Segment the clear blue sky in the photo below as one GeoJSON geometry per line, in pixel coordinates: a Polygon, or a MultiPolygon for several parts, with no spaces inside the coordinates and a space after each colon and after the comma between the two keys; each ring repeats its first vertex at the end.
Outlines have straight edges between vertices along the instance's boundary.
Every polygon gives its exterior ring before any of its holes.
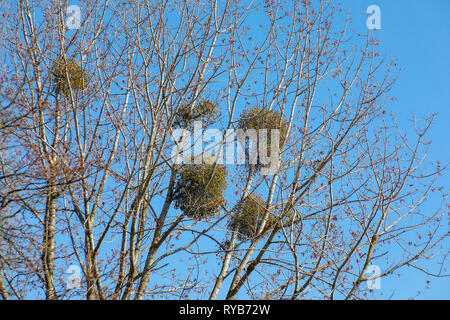
{"type": "MultiPolygon", "coordinates": [[[[439,161],[444,164],[448,164],[450,156],[449,138],[450,134],[450,127],[448,123],[450,119],[450,0],[440,0],[423,1],[415,0],[357,0],[346,0],[342,2],[342,7],[350,12],[353,22],[351,27],[354,31],[363,33],[366,27],[366,8],[370,5],[376,5],[380,7],[381,13],[381,30],[377,31],[377,36],[381,41],[380,52],[388,57],[398,58],[398,63],[402,70],[399,78],[391,93],[398,100],[388,106],[394,113],[404,129],[411,128],[410,118],[413,111],[418,117],[423,117],[429,112],[439,112],[430,133],[432,144],[429,150],[429,161],[439,161]]],[[[401,277],[392,276],[382,279],[381,290],[384,298],[388,298],[393,293],[393,298],[402,299],[414,297],[418,291],[426,288],[426,280],[430,281],[429,287],[418,299],[450,299],[450,278],[433,278],[417,272],[401,270],[401,277]]],[[[448,194],[450,175],[447,171],[441,178],[439,182],[445,188],[448,194]]],[[[440,203],[436,200],[427,203],[432,207],[436,207],[440,203]]],[[[450,263],[447,259],[446,264],[447,270],[446,274],[450,274],[450,263]]],[[[443,249],[449,250],[448,240],[443,249]]]]}

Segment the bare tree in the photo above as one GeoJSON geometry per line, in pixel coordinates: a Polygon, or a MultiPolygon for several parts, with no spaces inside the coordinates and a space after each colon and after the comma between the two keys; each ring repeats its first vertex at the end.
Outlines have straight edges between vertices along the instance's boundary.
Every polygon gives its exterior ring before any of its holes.
{"type": "MultiPolygon", "coordinates": [[[[364,285],[370,265],[382,265],[381,278],[401,268],[420,268],[419,262],[438,252],[447,234],[442,229],[445,208],[423,207],[445,165],[430,168],[424,164],[431,117],[421,123],[414,121],[414,132],[403,134],[385,105],[392,102],[389,92],[397,77],[396,62],[383,59],[376,50],[380,44],[373,32],[357,36],[348,32],[348,21],[331,1],[261,1],[83,1],[80,23],[74,30],[67,1],[40,1],[22,0],[12,5],[3,22],[5,26],[1,41],[4,62],[0,76],[1,111],[10,114],[15,124],[2,125],[1,174],[1,202],[9,205],[8,234],[0,238],[0,293],[3,298],[92,299],[204,298],[298,299],[303,298],[348,299],[365,297],[369,289],[364,285]],[[170,153],[191,137],[185,135],[178,140],[172,136],[176,128],[192,129],[194,120],[223,131],[233,129],[280,129],[280,167],[271,175],[261,174],[261,165],[208,163],[175,164],[170,153]],[[68,288],[66,271],[72,264],[81,267],[81,290],[68,288]]],[[[445,276],[443,268],[433,276],[445,276]]]]}

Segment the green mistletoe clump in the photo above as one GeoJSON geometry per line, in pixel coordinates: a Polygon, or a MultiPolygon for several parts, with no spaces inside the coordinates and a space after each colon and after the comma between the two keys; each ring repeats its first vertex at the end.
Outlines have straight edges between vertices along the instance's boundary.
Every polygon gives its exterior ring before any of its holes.
{"type": "Polygon", "coordinates": [[[174,195],[175,208],[180,209],[189,217],[200,220],[217,215],[217,214],[226,203],[224,193],[226,186],[226,171],[225,166],[212,164],[192,164],[188,165],[184,165],[177,174],[174,195]]]}
{"type": "Polygon", "coordinates": [[[271,130],[278,129],[280,133],[280,146],[285,142],[288,128],[288,123],[282,116],[278,111],[257,107],[252,107],[254,108],[244,110],[241,115],[239,122],[239,128],[245,130],[249,129],[253,129],[257,131],[261,129],[267,129],[268,135],[268,146],[270,146],[271,138],[271,130]]]}
{"type": "MultiPolygon", "coordinates": [[[[266,203],[259,194],[253,194],[241,200],[234,210],[235,215],[232,219],[230,225],[231,229],[238,232],[238,238],[241,240],[248,240],[254,238],[263,221],[265,213],[266,203]]],[[[277,222],[277,218],[273,213],[269,212],[268,218],[261,235],[265,235],[275,227],[277,222]]]]}
{"type": "MultiPolygon", "coordinates": [[[[285,142],[287,138],[288,123],[278,111],[257,107],[252,107],[254,108],[247,109],[242,112],[238,125],[239,129],[245,130],[254,129],[257,133],[262,129],[266,129],[267,135],[266,156],[270,158],[271,152],[272,134],[272,130],[279,130],[279,145],[280,149],[285,142]]],[[[247,164],[252,169],[258,170],[263,166],[259,157],[259,155],[255,164],[247,164]]],[[[249,145],[246,145],[244,149],[246,150],[248,160],[249,145]]],[[[260,139],[258,139],[257,150],[259,153],[259,143],[260,139]]]]}
{"type": "Polygon", "coordinates": [[[76,91],[77,90],[85,90],[89,81],[87,74],[81,67],[79,64],[67,58],[65,60],[63,56],[60,56],[55,62],[51,70],[57,93],[61,92],[66,96],[68,96],[71,88],[76,91]]]}
{"type": "Polygon", "coordinates": [[[192,121],[197,120],[203,121],[205,125],[209,125],[215,122],[218,118],[219,114],[219,110],[217,104],[209,100],[205,99],[200,99],[200,101],[192,107],[188,105],[180,108],[177,113],[174,120],[173,125],[175,127],[182,127],[186,128],[190,125],[192,121]]]}

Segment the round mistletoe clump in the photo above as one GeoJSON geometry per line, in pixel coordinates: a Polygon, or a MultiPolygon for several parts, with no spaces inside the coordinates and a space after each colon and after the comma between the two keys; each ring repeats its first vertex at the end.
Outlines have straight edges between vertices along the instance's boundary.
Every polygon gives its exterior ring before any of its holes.
{"type": "Polygon", "coordinates": [[[89,80],[86,72],[82,69],[80,65],[73,61],[67,58],[65,60],[61,55],[56,61],[51,71],[56,87],[56,91],[62,93],[67,96],[70,91],[70,87],[73,90],[85,90],[87,86],[89,80]]]}
{"type": "Polygon", "coordinates": [[[196,105],[192,106],[185,106],[180,108],[177,113],[174,120],[173,125],[175,127],[188,127],[192,121],[197,120],[203,121],[205,125],[209,125],[215,122],[219,116],[219,112],[217,104],[209,100],[205,99],[201,99],[196,105]]]}
{"type": "MultiPolygon", "coordinates": [[[[279,146],[281,147],[286,140],[287,136],[288,123],[278,111],[257,107],[252,107],[254,108],[244,110],[241,115],[238,125],[239,129],[245,130],[252,129],[256,130],[256,132],[261,129],[267,129],[267,143],[266,148],[267,156],[270,157],[271,151],[272,130],[279,130],[279,146]]],[[[258,156],[257,160],[256,169],[261,168],[262,164],[258,156]]],[[[246,145],[245,149],[247,153],[249,152],[248,147],[250,146],[246,145]]],[[[259,143],[256,150],[259,152],[259,143]]]]}
{"type": "MultiPolygon", "coordinates": [[[[258,193],[247,197],[240,201],[234,210],[235,214],[230,224],[231,229],[237,231],[240,240],[248,240],[253,238],[258,235],[256,234],[264,219],[265,209],[266,203],[258,193]]],[[[276,224],[277,218],[273,213],[269,212],[268,219],[262,232],[262,236],[271,231],[276,224]]]]}
{"type": "Polygon", "coordinates": [[[180,209],[188,216],[200,220],[215,216],[226,203],[224,193],[226,186],[226,171],[225,166],[212,164],[191,164],[189,165],[184,165],[177,174],[177,179],[175,185],[174,197],[175,208],[180,209]]]}

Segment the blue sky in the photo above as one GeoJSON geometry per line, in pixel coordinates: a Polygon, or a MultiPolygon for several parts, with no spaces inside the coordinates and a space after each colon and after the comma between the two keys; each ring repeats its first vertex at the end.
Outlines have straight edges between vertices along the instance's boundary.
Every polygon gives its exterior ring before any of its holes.
{"type": "MultiPolygon", "coordinates": [[[[342,7],[350,13],[353,21],[351,28],[357,32],[366,28],[366,8],[370,5],[378,5],[381,11],[381,30],[377,31],[377,36],[381,41],[380,52],[387,57],[397,58],[402,71],[391,93],[397,100],[387,106],[395,115],[401,127],[407,130],[412,129],[412,111],[419,118],[424,117],[428,113],[438,112],[429,135],[432,143],[428,155],[428,161],[432,162],[438,160],[444,164],[448,164],[450,156],[449,138],[450,134],[448,122],[450,118],[450,27],[449,23],[450,1],[446,0],[421,1],[415,0],[379,0],[375,1],[359,0],[347,0],[342,2],[342,7]]],[[[394,275],[382,279],[381,287],[383,297],[388,298],[393,293],[393,298],[402,299],[414,297],[418,291],[426,288],[426,280],[430,281],[430,288],[425,290],[419,299],[450,299],[450,278],[432,278],[421,273],[403,269],[400,277],[394,275]]],[[[446,172],[442,175],[438,184],[444,186],[448,194],[450,173],[446,172]]],[[[439,205],[438,199],[434,199],[427,204],[433,208],[439,205]]],[[[447,258],[446,265],[448,275],[450,264],[447,258]]],[[[449,250],[448,240],[443,249],[449,250]]]]}

